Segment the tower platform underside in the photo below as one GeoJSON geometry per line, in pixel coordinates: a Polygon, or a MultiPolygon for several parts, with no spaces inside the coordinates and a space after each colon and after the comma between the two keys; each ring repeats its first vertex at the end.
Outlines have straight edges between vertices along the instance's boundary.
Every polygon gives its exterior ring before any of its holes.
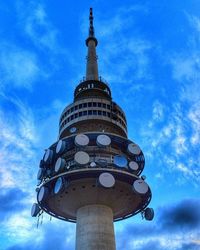
{"type": "Polygon", "coordinates": [[[138,179],[138,176],[118,170],[108,170],[108,168],[102,168],[100,169],[88,169],[76,170],[61,174],[46,182],[45,186],[48,187],[50,194],[47,200],[43,200],[40,205],[45,211],[51,215],[60,219],[75,222],[77,217],[77,212],[81,207],[89,205],[104,205],[111,208],[113,213],[113,220],[116,221],[130,217],[140,212],[146,208],[151,199],[151,193],[150,189],[143,195],[135,193],[132,186],[134,181],[138,179]],[[111,188],[103,188],[98,182],[99,175],[105,172],[110,173],[114,176],[116,181],[114,186],[111,188]],[[66,184],[58,194],[56,194],[49,188],[54,186],[54,184],[59,176],[64,179],[66,184]]]}

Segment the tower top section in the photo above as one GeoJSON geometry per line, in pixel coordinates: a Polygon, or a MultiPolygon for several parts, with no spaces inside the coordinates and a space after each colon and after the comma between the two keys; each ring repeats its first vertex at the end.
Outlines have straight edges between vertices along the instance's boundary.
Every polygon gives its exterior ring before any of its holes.
{"type": "Polygon", "coordinates": [[[86,44],[88,48],[87,55],[86,60],[87,58],[86,69],[86,73],[84,78],[76,88],[74,94],[74,100],[75,100],[92,97],[91,98],[97,97],[98,98],[105,98],[111,100],[111,93],[110,89],[107,84],[103,79],[103,78],[99,76],[98,69],[98,61],[97,63],[98,57],[96,51],[96,47],[98,43],[97,39],[96,39],[94,30],[93,21],[94,20],[92,8],[90,8],[89,19],[89,35],[87,39],[86,40],[86,44]]]}
{"type": "Polygon", "coordinates": [[[98,42],[96,38],[95,37],[94,30],[93,21],[94,17],[93,16],[93,12],[92,8],[90,8],[90,12],[89,19],[90,23],[89,30],[89,35],[87,39],[86,40],[86,45],[88,46],[89,41],[92,40],[95,42],[95,46],[97,46],[98,42]]]}

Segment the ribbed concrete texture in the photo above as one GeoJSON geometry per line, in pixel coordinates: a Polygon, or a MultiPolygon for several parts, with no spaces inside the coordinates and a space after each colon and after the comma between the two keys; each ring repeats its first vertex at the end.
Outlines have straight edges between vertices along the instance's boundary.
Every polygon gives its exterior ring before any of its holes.
{"type": "Polygon", "coordinates": [[[113,220],[113,214],[112,209],[108,207],[103,205],[90,205],[79,208],[77,212],[77,216],[76,239],[76,250],[116,250],[115,243],[114,229],[113,220]]]}

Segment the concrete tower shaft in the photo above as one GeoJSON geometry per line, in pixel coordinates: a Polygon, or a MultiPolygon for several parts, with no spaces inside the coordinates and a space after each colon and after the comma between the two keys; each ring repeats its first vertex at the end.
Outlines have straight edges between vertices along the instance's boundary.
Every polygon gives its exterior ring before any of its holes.
{"type": "Polygon", "coordinates": [[[88,50],[87,61],[86,76],[86,80],[97,80],[97,82],[99,78],[98,75],[98,69],[97,60],[96,49],[96,45],[94,40],[89,40],[88,45],[88,50]]]}
{"type": "Polygon", "coordinates": [[[114,229],[113,220],[113,214],[112,209],[106,206],[102,205],[90,205],[79,208],[77,212],[77,218],[76,241],[76,250],[116,250],[115,243],[114,229]]]}

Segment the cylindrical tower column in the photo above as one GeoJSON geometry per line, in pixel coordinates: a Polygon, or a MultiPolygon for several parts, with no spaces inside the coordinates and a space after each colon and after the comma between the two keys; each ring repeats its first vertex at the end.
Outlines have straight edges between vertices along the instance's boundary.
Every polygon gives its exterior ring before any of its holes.
{"type": "Polygon", "coordinates": [[[103,205],[88,205],[78,209],[77,214],[76,238],[76,250],[116,250],[115,243],[114,229],[113,220],[113,214],[112,209],[108,207],[103,205]]]}

